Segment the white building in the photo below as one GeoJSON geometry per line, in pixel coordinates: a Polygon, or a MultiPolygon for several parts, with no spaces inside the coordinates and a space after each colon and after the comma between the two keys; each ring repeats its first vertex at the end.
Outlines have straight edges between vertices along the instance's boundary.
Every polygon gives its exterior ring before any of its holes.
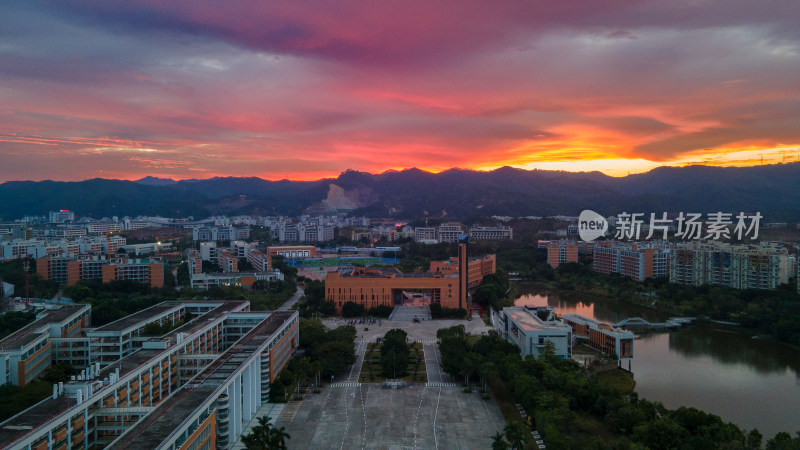
{"type": "Polygon", "coordinates": [[[473,240],[490,240],[513,239],[513,232],[512,228],[507,226],[487,227],[476,226],[469,229],[469,237],[473,240]]]}
{"type": "Polygon", "coordinates": [[[514,307],[505,307],[501,312],[492,314],[492,322],[500,336],[520,347],[522,359],[530,355],[538,359],[541,355],[548,342],[552,343],[557,357],[568,360],[572,355],[572,327],[556,319],[553,307],[542,307],[516,306],[514,307]]]}

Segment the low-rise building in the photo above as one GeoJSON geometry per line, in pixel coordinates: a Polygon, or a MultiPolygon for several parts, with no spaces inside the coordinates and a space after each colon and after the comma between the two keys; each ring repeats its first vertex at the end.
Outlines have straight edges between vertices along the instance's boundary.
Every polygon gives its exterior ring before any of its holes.
{"type": "Polygon", "coordinates": [[[251,288],[258,281],[272,282],[282,280],[284,280],[284,275],[278,270],[271,271],[249,272],[200,273],[191,275],[191,287],[195,289],[208,289],[215,286],[239,286],[247,288],[251,288]]]}
{"type": "Polygon", "coordinates": [[[515,306],[503,308],[500,312],[493,312],[492,319],[493,325],[500,336],[519,347],[523,359],[530,355],[537,359],[542,355],[549,342],[556,356],[563,359],[569,359],[572,355],[572,327],[557,319],[553,307],[515,306]]]}
{"type": "Polygon", "coordinates": [[[267,248],[267,253],[269,257],[277,256],[281,256],[287,259],[299,259],[312,258],[316,257],[317,251],[316,247],[312,246],[305,246],[299,245],[297,246],[272,246],[267,248]]]}
{"type": "Polygon", "coordinates": [[[620,359],[628,359],[633,357],[634,334],[632,332],[616,328],[610,325],[576,314],[565,314],[563,318],[564,322],[572,328],[574,337],[578,339],[583,339],[593,348],[609,355],[614,355],[620,359]]]}

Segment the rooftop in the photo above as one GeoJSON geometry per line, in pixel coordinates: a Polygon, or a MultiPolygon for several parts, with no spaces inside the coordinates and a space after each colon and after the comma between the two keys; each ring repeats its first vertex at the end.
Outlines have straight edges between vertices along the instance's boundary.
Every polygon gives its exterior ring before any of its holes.
{"type": "Polygon", "coordinates": [[[568,320],[582,325],[586,325],[592,328],[599,330],[608,335],[617,337],[618,338],[632,338],[635,336],[632,332],[613,327],[613,325],[608,324],[576,314],[565,314],[563,317],[564,320],[568,320]]]}
{"type": "Polygon", "coordinates": [[[544,321],[539,318],[536,313],[536,309],[531,309],[524,307],[507,307],[502,310],[507,314],[525,331],[535,331],[552,330],[568,328],[570,327],[568,325],[560,321],[544,321]]]}
{"type": "Polygon", "coordinates": [[[163,302],[138,312],[92,330],[94,332],[113,332],[122,331],[142,322],[147,322],[156,318],[169,311],[180,306],[179,302],[163,302]]]}
{"type": "Polygon", "coordinates": [[[172,434],[192,412],[199,408],[242,363],[252,355],[253,351],[266,341],[295,313],[291,311],[277,311],[251,330],[222,355],[188,383],[160,404],[156,409],[146,416],[123,435],[124,441],[115,444],[110,448],[137,448],[150,449],[155,448],[172,434]]]}
{"type": "Polygon", "coordinates": [[[7,337],[0,341],[0,350],[7,349],[18,349],[33,341],[40,335],[39,330],[43,327],[52,323],[59,323],[65,321],[71,316],[79,312],[84,308],[88,307],[88,305],[65,306],[59,308],[46,310],[43,316],[7,337]]]}
{"type": "Polygon", "coordinates": [[[50,420],[69,408],[77,404],[76,399],[68,396],[60,396],[55,399],[49,397],[26,410],[22,413],[15,415],[4,422],[0,423],[0,445],[4,448],[50,420]]]}

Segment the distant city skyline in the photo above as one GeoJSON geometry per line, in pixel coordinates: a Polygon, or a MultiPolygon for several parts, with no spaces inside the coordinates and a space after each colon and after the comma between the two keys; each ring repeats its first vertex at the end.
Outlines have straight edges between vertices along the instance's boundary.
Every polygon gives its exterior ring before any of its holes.
{"type": "Polygon", "coordinates": [[[800,2],[614,0],[606,2],[492,2],[481,0],[431,2],[243,2],[224,7],[206,0],[162,5],[149,2],[6,2],[0,24],[0,181],[29,180],[139,179],[148,176],[179,179],[237,176],[298,180],[329,178],[349,169],[374,173],[415,167],[435,173],[455,167],[482,171],[507,166],[529,169],[599,171],[615,177],[659,167],[698,164],[740,166],[800,161],[800,2]]]}

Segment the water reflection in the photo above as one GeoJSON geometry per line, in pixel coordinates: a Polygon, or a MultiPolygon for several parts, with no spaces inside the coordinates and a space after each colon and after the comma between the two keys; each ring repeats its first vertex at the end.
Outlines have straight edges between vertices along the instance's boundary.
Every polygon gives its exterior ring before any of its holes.
{"type": "Polygon", "coordinates": [[[764,341],[758,341],[751,339],[750,335],[734,331],[716,329],[704,326],[693,326],[685,331],[669,333],[669,348],[688,357],[696,357],[710,355],[714,360],[724,364],[741,364],[751,367],[762,374],[791,370],[796,376],[800,374],[800,361],[797,357],[795,350],[778,342],[764,341]]]}
{"type": "MultiPolygon", "coordinates": [[[[758,428],[765,436],[770,437],[780,431],[794,432],[800,429],[800,351],[777,342],[766,340],[753,340],[749,334],[701,325],[694,325],[677,331],[645,334],[635,337],[635,356],[632,365],[636,380],[636,390],[644,398],[662,402],[668,407],[693,406],[715,414],[746,429],[758,428]]],[[[653,321],[665,320],[666,316],[650,309],[634,305],[610,301],[595,302],[581,295],[556,295],[541,293],[523,295],[514,303],[518,305],[553,306],[559,315],[574,313],[609,323],[614,323],[628,317],[641,317],[653,321]]]]}

